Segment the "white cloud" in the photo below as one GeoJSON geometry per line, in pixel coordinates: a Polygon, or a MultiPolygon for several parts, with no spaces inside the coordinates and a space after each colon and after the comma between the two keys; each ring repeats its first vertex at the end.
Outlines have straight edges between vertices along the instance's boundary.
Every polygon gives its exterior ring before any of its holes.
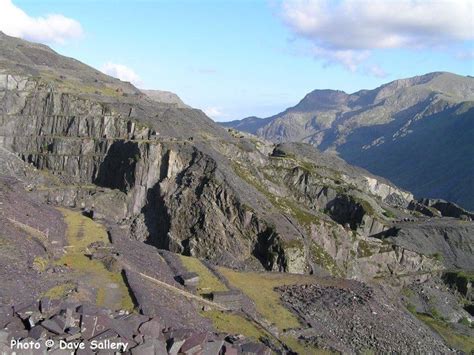
{"type": "Polygon", "coordinates": [[[325,65],[330,65],[336,63],[338,63],[342,65],[351,72],[355,72],[360,64],[366,59],[370,56],[370,52],[366,50],[360,51],[343,49],[333,50],[322,47],[317,46],[313,46],[311,52],[313,56],[317,58],[321,58],[325,61],[325,65]]]}
{"type": "Polygon", "coordinates": [[[311,41],[317,50],[313,51],[314,55],[325,60],[330,63],[338,63],[353,71],[357,69],[358,65],[375,49],[400,48],[436,48],[453,42],[470,40],[474,40],[474,2],[470,0],[399,0],[395,1],[379,0],[366,1],[362,0],[341,0],[337,2],[326,0],[284,0],[281,9],[281,14],[285,23],[296,36],[305,38],[311,41]]]}
{"type": "Polygon", "coordinates": [[[118,64],[110,62],[108,62],[102,66],[101,71],[106,74],[112,76],[121,80],[130,82],[136,86],[142,86],[142,81],[138,75],[134,71],[134,70],[122,64],[118,64]]]}
{"type": "Polygon", "coordinates": [[[79,22],[73,19],[64,16],[60,14],[49,14],[44,17],[32,17],[27,14],[20,8],[13,4],[11,0],[0,0],[0,30],[8,35],[25,39],[37,42],[48,43],[56,43],[63,44],[71,39],[76,39],[83,36],[83,30],[79,22]]]}
{"type": "Polygon", "coordinates": [[[225,118],[227,115],[223,113],[219,107],[208,107],[204,109],[203,108],[204,113],[208,116],[214,119],[218,119],[217,120],[225,118]]]}
{"type": "Polygon", "coordinates": [[[456,58],[462,60],[474,60],[474,50],[464,50],[466,51],[461,51],[456,54],[456,58]]]}
{"type": "Polygon", "coordinates": [[[366,73],[372,76],[379,78],[384,78],[388,76],[388,73],[382,68],[378,65],[373,65],[366,68],[366,73]]]}

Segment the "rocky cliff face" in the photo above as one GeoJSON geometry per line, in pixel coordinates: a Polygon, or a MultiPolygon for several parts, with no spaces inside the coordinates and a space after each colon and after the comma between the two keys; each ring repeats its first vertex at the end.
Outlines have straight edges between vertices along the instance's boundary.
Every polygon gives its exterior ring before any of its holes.
{"type": "Polygon", "coordinates": [[[1,56],[0,85],[0,145],[51,176],[53,182],[36,184],[34,188],[50,202],[94,210],[95,215],[113,219],[125,228],[130,238],[151,244],[159,248],[207,259],[217,264],[249,269],[346,275],[363,279],[392,274],[406,275],[439,270],[443,263],[409,243],[403,245],[379,236],[394,228],[400,220],[413,218],[413,211],[405,210],[414,196],[385,180],[360,169],[353,168],[334,156],[318,153],[308,145],[300,144],[277,145],[229,132],[215,125],[201,111],[153,101],[134,88],[109,77],[103,82],[95,78],[94,70],[42,47],[38,48],[22,41],[1,36],[2,46],[17,50],[25,59],[25,67],[19,71],[8,55],[1,56]],[[54,57],[58,72],[37,59],[46,54],[54,57]]]}
{"type": "Polygon", "coordinates": [[[398,185],[411,191],[418,197],[427,196],[441,198],[456,202],[468,209],[474,209],[474,196],[470,187],[474,173],[469,158],[474,150],[471,137],[474,131],[472,118],[474,95],[474,78],[449,73],[437,72],[416,77],[394,81],[372,90],[362,90],[352,94],[331,90],[316,90],[308,94],[296,105],[274,116],[262,119],[251,118],[225,123],[225,127],[233,127],[275,142],[307,142],[324,151],[335,151],[349,163],[365,168],[375,174],[386,177],[398,185]]]}

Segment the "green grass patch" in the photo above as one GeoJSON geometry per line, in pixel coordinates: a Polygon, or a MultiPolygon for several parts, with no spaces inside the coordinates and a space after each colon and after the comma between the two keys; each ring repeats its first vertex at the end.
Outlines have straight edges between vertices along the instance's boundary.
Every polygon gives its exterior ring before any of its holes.
{"type": "Polygon", "coordinates": [[[330,351],[316,348],[304,343],[293,337],[289,336],[282,336],[281,339],[292,351],[298,354],[305,355],[325,355],[334,354],[330,351]]]}
{"type": "Polygon", "coordinates": [[[471,323],[467,317],[461,317],[463,318],[459,319],[458,323],[468,327],[472,326],[471,325],[471,323]]]}
{"type": "Polygon", "coordinates": [[[198,294],[202,295],[210,293],[214,291],[225,291],[229,289],[198,259],[191,257],[180,255],[181,262],[186,269],[190,272],[196,272],[199,276],[199,283],[197,289],[198,294]]]}
{"type": "Polygon", "coordinates": [[[61,299],[65,297],[71,292],[75,289],[75,285],[72,283],[68,282],[68,283],[61,284],[53,287],[44,293],[44,296],[49,298],[52,299],[61,299]]]}
{"type": "Polygon", "coordinates": [[[233,163],[233,168],[237,175],[249,184],[255,187],[259,192],[263,194],[272,205],[282,212],[290,215],[296,219],[302,226],[309,228],[312,223],[319,224],[320,222],[318,216],[316,216],[299,207],[297,202],[284,197],[275,196],[275,195],[268,191],[266,187],[262,185],[258,179],[246,168],[236,163],[233,163]]]}
{"type": "Polygon", "coordinates": [[[367,214],[371,216],[376,216],[376,213],[370,202],[367,201],[367,200],[356,197],[351,196],[352,199],[361,206],[366,213],[367,214]]]}
{"type": "Polygon", "coordinates": [[[396,218],[396,216],[392,211],[385,209],[384,208],[383,215],[386,217],[392,219],[396,218]]]}
{"type": "Polygon", "coordinates": [[[344,272],[338,266],[333,258],[325,251],[323,247],[322,247],[316,243],[312,243],[310,247],[310,251],[312,256],[315,263],[319,265],[330,272],[334,276],[343,276],[344,272]]]}
{"type": "Polygon", "coordinates": [[[442,262],[444,259],[443,255],[441,253],[437,252],[433,254],[432,253],[431,257],[438,261],[442,262]]]}
{"type": "Polygon", "coordinates": [[[449,346],[468,354],[474,351],[474,339],[470,337],[460,334],[456,333],[455,331],[449,324],[438,319],[435,319],[427,315],[422,314],[418,314],[417,317],[421,320],[440,335],[449,346]]]}
{"type": "Polygon", "coordinates": [[[468,284],[474,284],[474,272],[462,271],[450,271],[443,274],[443,279],[446,283],[452,287],[456,288],[458,291],[464,295],[466,295],[468,291],[468,284]]]}
{"type": "Polygon", "coordinates": [[[210,311],[202,312],[201,315],[211,320],[214,326],[218,331],[226,333],[235,334],[242,334],[247,337],[251,338],[257,341],[263,338],[268,337],[268,334],[262,329],[258,327],[250,320],[238,314],[214,310],[210,311]]]}
{"type": "Polygon", "coordinates": [[[401,292],[404,296],[409,298],[415,295],[414,291],[411,289],[407,287],[404,287],[401,292]]]}
{"type": "Polygon", "coordinates": [[[80,81],[73,78],[62,78],[56,74],[51,71],[41,71],[39,79],[49,84],[54,84],[56,88],[65,92],[76,94],[98,94],[106,96],[115,97],[119,97],[123,96],[121,92],[116,90],[115,88],[110,87],[100,84],[96,85],[92,85],[86,84],[80,81]]]}
{"type": "Polygon", "coordinates": [[[417,311],[416,313],[416,308],[413,304],[409,303],[406,307],[409,312],[416,315],[417,311]]]}
{"type": "Polygon", "coordinates": [[[374,255],[373,249],[372,248],[370,244],[366,241],[361,239],[358,244],[357,251],[357,256],[360,258],[369,257],[373,255],[374,255]]]}
{"type": "Polygon", "coordinates": [[[56,263],[67,266],[71,268],[81,276],[86,277],[89,285],[96,289],[96,305],[116,309],[133,310],[134,305],[124,280],[120,272],[110,272],[101,261],[88,258],[85,254],[88,246],[93,242],[103,242],[106,246],[110,244],[106,230],[103,226],[84,216],[80,212],[59,208],[67,225],[67,239],[68,243],[67,252],[56,263]],[[120,292],[120,300],[111,304],[106,304],[107,285],[111,283],[116,283],[119,287],[117,292],[120,292]]]}
{"type": "Polygon", "coordinates": [[[278,329],[282,330],[290,328],[296,328],[301,326],[297,318],[293,313],[283,306],[280,300],[280,296],[278,292],[274,290],[277,286],[314,283],[316,279],[309,275],[303,275],[279,273],[275,273],[239,272],[222,267],[218,270],[228,281],[231,285],[239,289],[251,299],[255,303],[257,311],[265,318],[272,323],[276,325],[278,329]]]}
{"type": "Polygon", "coordinates": [[[33,267],[36,271],[41,272],[45,272],[49,265],[49,260],[46,258],[39,256],[38,256],[34,258],[33,263],[33,267]]]}

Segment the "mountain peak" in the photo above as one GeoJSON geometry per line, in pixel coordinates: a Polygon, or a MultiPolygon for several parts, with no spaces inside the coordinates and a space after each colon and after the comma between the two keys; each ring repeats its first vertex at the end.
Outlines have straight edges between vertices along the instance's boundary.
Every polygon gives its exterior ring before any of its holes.
{"type": "Polygon", "coordinates": [[[318,106],[321,108],[326,109],[343,105],[347,102],[349,95],[343,91],[339,90],[323,89],[318,89],[311,92],[304,97],[298,104],[295,108],[302,111],[306,111],[318,106]]]}

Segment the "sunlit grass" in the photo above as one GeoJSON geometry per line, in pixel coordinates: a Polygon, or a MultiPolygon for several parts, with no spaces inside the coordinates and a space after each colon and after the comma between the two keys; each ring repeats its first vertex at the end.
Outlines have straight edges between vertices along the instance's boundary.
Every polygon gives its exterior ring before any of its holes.
{"type": "Polygon", "coordinates": [[[281,339],[286,345],[290,347],[292,351],[302,355],[324,355],[335,354],[332,352],[327,350],[319,349],[303,343],[301,342],[297,339],[293,337],[287,336],[282,336],[281,339]]]}
{"type": "Polygon", "coordinates": [[[214,311],[202,312],[203,316],[210,319],[213,323],[214,327],[221,332],[233,334],[242,334],[246,336],[255,340],[258,340],[263,337],[268,337],[265,331],[256,326],[252,321],[240,315],[222,311],[212,310],[214,311]]]}
{"type": "Polygon", "coordinates": [[[67,283],[61,284],[53,287],[44,293],[44,296],[54,300],[57,299],[61,299],[65,297],[70,292],[75,288],[75,284],[69,282],[67,283]]]}
{"type": "Polygon", "coordinates": [[[85,254],[89,245],[94,242],[102,242],[106,246],[110,245],[107,233],[103,226],[84,216],[79,212],[59,208],[67,225],[67,237],[68,245],[66,253],[56,263],[67,266],[71,268],[76,272],[89,278],[88,282],[97,292],[96,301],[97,305],[111,307],[118,309],[132,310],[134,305],[122,276],[120,272],[112,272],[107,269],[102,262],[88,258],[85,254]],[[112,305],[106,304],[107,285],[114,283],[119,286],[118,290],[121,294],[121,300],[112,305]]]}
{"type": "Polygon", "coordinates": [[[200,279],[198,284],[197,291],[200,295],[208,294],[214,291],[224,291],[228,290],[226,286],[204,265],[202,263],[199,259],[180,255],[180,258],[183,265],[189,272],[194,272],[198,274],[200,279]]]}
{"type": "Polygon", "coordinates": [[[229,282],[230,284],[239,289],[251,299],[255,304],[258,312],[265,318],[276,325],[279,330],[299,327],[301,326],[296,316],[283,306],[280,300],[280,296],[278,292],[273,289],[279,286],[309,283],[314,283],[314,278],[309,275],[304,275],[276,273],[239,272],[221,267],[219,271],[229,282]]]}
{"type": "Polygon", "coordinates": [[[440,335],[449,346],[461,351],[467,354],[471,354],[474,350],[474,338],[459,334],[455,332],[448,323],[438,319],[435,319],[427,315],[421,314],[417,314],[417,317],[425,323],[440,335]]]}

